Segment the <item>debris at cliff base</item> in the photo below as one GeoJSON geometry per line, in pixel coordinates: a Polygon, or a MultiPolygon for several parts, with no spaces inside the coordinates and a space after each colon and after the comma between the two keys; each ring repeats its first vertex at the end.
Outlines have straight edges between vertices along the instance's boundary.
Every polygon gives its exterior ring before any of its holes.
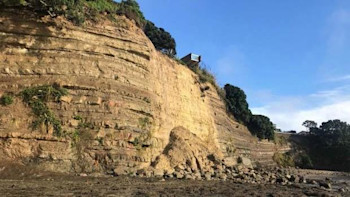
{"type": "Polygon", "coordinates": [[[151,165],[156,169],[167,171],[172,171],[175,169],[179,169],[186,170],[189,172],[209,172],[214,168],[222,163],[222,154],[214,144],[210,142],[206,143],[194,134],[182,127],[176,127],[171,131],[168,145],[165,148],[162,154],[156,158],[155,162],[151,165]]]}
{"type": "MultiPolygon", "coordinates": [[[[263,168],[253,167],[250,159],[243,156],[232,157],[227,161],[219,154],[220,152],[214,144],[209,145],[194,134],[182,127],[176,127],[171,131],[169,141],[162,154],[158,156],[149,168],[141,169],[129,174],[133,176],[150,178],[152,177],[164,180],[179,179],[183,180],[230,181],[237,183],[272,185],[282,185],[291,186],[296,188],[307,187],[317,187],[327,191],[332,191],[332,185],[338,183],[329,179],[319,180],[306,176],[292,168],[281,168],[277,167],[269,168],[263,168]],[[230,160],[236,160],[235,162],[230,160]]],[[[337,189],[348,191],[347,187],[338,187],[337,189]]]]}

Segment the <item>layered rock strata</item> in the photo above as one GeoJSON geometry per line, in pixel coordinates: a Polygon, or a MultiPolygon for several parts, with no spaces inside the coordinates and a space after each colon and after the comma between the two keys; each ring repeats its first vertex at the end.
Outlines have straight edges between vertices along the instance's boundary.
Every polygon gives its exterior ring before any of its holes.
{"type": "Polygon", "coordinates": [[[0,96],[6,94],[17,94],[25,88],[51,84],[56,84],[67,89],[69,94],[61,98],[60,102],[49,102],[48,106],[60,121],[66,136],[56,137],[46,129],[33,130],[30,126],[35,117],[28,106],[24,104],[18,96],[14,98],[14,103],[8,106],[0,106],[0,158],[8,160],[20,160],[49,170],[67,172],[107,172],[116,168],[137,169],[147,167],[161,154],[168,143],[171,130],[176,127],[182,126],[198,137],[207,147],[217,147],[217,154],[228,160],[244,155],[257,162],[268,165],[273,164],[272,155],[280,149],[271,142],[260,142],[250,134],[246,127],[238,123],[226,114],[225,105],[212,85],[200,83],[197,75],[187,68],[157,51],[142,31],[135,24],[124,17],[118,16],[116,22],[101,18],[98,22],[79,27],[73,25],[62,18],[40,17],[29,11],[0,10],[0,96]],[[83,123],[92,126],[79,132],[74,141],[72,137],[83,123]]]}

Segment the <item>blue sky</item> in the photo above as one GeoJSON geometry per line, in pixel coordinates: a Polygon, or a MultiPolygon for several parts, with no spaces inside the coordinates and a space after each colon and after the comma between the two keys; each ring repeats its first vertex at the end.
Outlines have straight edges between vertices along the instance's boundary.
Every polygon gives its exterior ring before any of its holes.
{"type": "Polygon", "coordinates": [[[204,62],[216,76],[220,86],[229,83],[240,87],[246,92],[250,106],[253,112],[269,116],[278,127],[284,130],[294,129],[299,130],[304,129],[301,125],[304,120],[309,119],[319,122],[337,118],[350,122],[350,0],[292,0],[288,1],[274,0],[224,0],[220,1],[202,0],[138,0],[145,17],[154,22],[157,26],[162,27],[171,33],[177,42],[178,57],[182,57],[190,52],[201,54],[204,62]]]}

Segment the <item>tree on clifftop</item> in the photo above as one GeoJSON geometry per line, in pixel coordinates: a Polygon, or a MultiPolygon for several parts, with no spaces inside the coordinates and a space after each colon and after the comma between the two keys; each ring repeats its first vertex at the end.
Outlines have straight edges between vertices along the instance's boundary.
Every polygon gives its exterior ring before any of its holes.
{"type": "Polygon", "coordinates": [[[154,25],[154,23],[147,21],[146,25],[145,26],[144,31],[147,36],[152,42],[157,50],[159,50],[166,54],[170,56],[175,56],[176,54],[176,43],[174,39],[169,32],[165,31],[163,28],[159,28],[154,25]]]}
{"type": "Polygon", "coordinates": [[[317,123],[315,121],[309,120],[307,120],[303,122],[302,126],[303,126],[309,129],[310,132],[312,129],[317,127],[317,123]]]}
{"type": "Polygon", "coordinates": [[[130,19],[133,19],[139,27],[143,28],[146,24],[147,22],[143,14],[140,9],[140,7],[136,0],[122,0],[119,4],[117,11],[117,14],[124,15],[130,19]]]}

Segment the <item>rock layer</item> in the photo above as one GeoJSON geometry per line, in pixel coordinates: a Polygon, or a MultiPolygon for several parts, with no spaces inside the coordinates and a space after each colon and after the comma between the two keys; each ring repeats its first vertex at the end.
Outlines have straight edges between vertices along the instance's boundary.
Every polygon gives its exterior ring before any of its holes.
{"type": "Polygon", "coordinates": [[[204,145],[217,147],[217,153],[229,160],[242,154],[261,164],[273,164],[272,156],[279,148],[270,142],[258,140],[250,134],[246,127],[238,123],[226,114],[225,105],[212,85],[200,83],[197,75],[187,68],[157,51],[142,31],[132,22],[123,17],[117,17],[117,23],[101,18],[98,22],[80,27],[75,26],[60,17],[54,19],[38,16],[28,11],[19,12],[6,10],[0,10],[0,96],[5,93],[17,93],[27,87],[56,83],[68,90],[69,94],[61,99],[59,103],[47,103],[60,120],[66,133],[73,134],[82,122],[93,125],[93,129],[81,131],[76,141],[69,137],[58,138],[42,129],[33,130],[29,127],[34,117],[29,108],[19,98],[15,98],[15,103],[9,106],[0,106],[0,158],[8,160],[20,159],[36,166],[42,166],[49,170],[67,172],[107,172],[115,168],[136,169],[148,167],[163,150],[168,143],[171,130],[176,127],[182,126],[200,138],[204,145]],[[208,86],[209,90],[203,91],[203,86],[208,86]]]}

